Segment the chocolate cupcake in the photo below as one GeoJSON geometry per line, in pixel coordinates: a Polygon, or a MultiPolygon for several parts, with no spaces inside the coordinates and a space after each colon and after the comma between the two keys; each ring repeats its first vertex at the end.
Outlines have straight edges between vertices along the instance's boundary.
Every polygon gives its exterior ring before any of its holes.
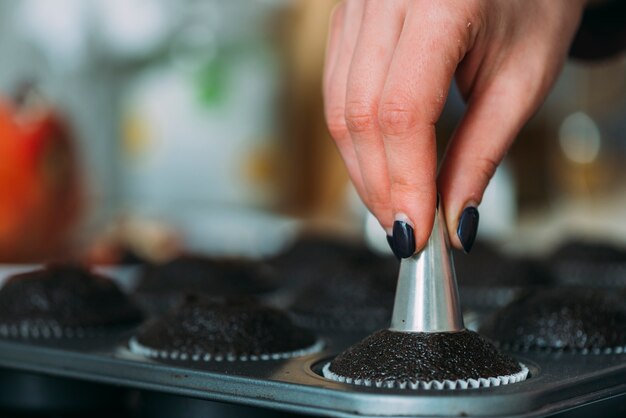
{"type": "Polygon", "coordinates": [[[626,306],[619,296],[606,293],[600,290],[576,288],[557,288],[553,289],[531,292],[519,298],[497,312],[482,325],[481,332],[506,348],[517,350],[573,351],[577,352],[608,353],[623,352],[626,345],[626,306]]]}
{"type": "Polygon", "coordinates": [[[321,348],[315,336],[306,330],[294,325],[286,314],[281,311],[260,305],[249,299],[243,299],[220,301],[204,297],[187,297],[183,303],[163,316],[142,328],[130,342],[131,351],[148,357],[171,360],[212,361],[237,361],[283,359],[311,353],[321,348]]]}
{"type": "Polygon", "coordinates": [[[333,380],[352,384],[385,388],[418,389],[462,389],[503,385],[525,380],[529,370],[510,357],[501,353],[489,342],[474,332],[465,330],[458,332],[434,333],[413,333],[382,330],[371,335],[342,353],[324,367],[323,373],[325,377],[333,380]]]}
{"type": "Polygon", "coordinates": [[[290,308],[294,320],[300,325],[319,330],[339,330],[362,331],[368,332],[388,326],[392,310],[396,284],[398,263],[396,259],[388,260],[378,258],[379,265],[372,259],[365,265],[356,263],[351,266],[340,265],[324,266],[314,270],[318,277],[316,281],[311,283],[300,290],[290,308]]]}
{"type": "Polygon", "coordinates": [[[598,287],[626,287],[626,249],[608,243],[573,240],[562,244],[546,261],[546,265],[559,283],[570,285],[578,285],[598,287]]]}
{"type": "Polygon", "coordinates": [[[273,258],[270,262],[287,285],[305,286],[312,283],[317,283],[325,279],[320,275],[320,271],[333,273],[333,270],[357,267],[361,266],[366,269],[386,269],[397,274],[398,264],[393,257],[380,257],[367,248],[364,243],[358,242],[344,238],[318,235],[303,236],[283,253],[273,258]]]}
{"type": "Polygon", "coordinates": [[[164,264],[147,266],[136,289],[139,301],[147,311],[156,314],[161,314],[173,306],[186,294],[199,294],[217,297],[218,296],[246,295],[264,293],[276,288],[277,284],[276,276],[272,267],[266,263],[248,260],[232,259],[216,259],[198,255],[188,255],[180,256],[164,264]]]}
{"type": "Polygon", "coordinates": [[[288,250],[271,261],[280,276],[296,295],[288,306],[294,320],[299,325],[318,330],[343,330],[370,331],[387,326],[390,318],[399,266],[399,262],[393,257],[382,257],[372,252],[363,243],[336,237],[315,235],[301,237],[288,250]]]}
{"type": "Polygon", "coordinates": [[[81,267],[69,265],[51,265],[42,269],[16,275],[10,278],[0,290],[0,335],[5,337],[24,338],[56,338],[93,336],[115,331],[122,327],[133,324],[141,320],[141,313],[129,300],[113,281],[103,276],[95,274],[81,267]]]}
{"type": "Polygon", "coordinates": [[[530,259],[511,256],[498,251],[492,246],[483,242],[476,242],[470,255],[456,251],[454,255],[455,268],[462,300],[465,307],[481,310],[504,306],[514,298],[520,289],[551,284],[550,276],[542,268],[540,264],[530,259]]]}

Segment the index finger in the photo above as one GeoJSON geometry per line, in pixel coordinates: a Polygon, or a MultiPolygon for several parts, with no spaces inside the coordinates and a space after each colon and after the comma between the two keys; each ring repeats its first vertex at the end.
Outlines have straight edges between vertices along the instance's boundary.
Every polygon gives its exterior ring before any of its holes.
{"type": "Polygon", "coordinates": [[[451,16],[421,14],[414,8],[408,14],[386,81],[379,109],[379,122],[383,135],[391,184],[391,197],[394,216],[394,243],[400,256],[406,258],[425,245],[431,233],[436,205],[436,182],[437,162],[435,124],[442,110],[455,71],[465,52],[464,28],[466,24],[453,21],[451,16]]]}

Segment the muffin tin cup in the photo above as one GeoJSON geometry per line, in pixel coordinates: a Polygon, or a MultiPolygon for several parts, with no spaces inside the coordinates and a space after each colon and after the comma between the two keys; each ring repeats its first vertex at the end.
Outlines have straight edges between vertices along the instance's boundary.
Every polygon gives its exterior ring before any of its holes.
{"type": "Polygon", "coordinates": [[[320,352],[324,348],[324,344],[322,340],[318,340],[312,345],[306,348],[288,352],[261,354],[243,354],[225,353],[221,354],[205,353],[189,353],[177,350],[171,351],[152,348],[139,343],[136,337],[132,337],[129,341],[129,349],[134,353],[148,358],[164,360],[204,362],[234,362],[257,361],[284,360],[308,355],[320,352]]]}
{"type": "Polygon", "coordinates": [[[427,381],[408,382],[386,381],[381,381],[366,379],[355,379],[339,375],[331,371],[329,362],[322,368],[322,373],[325,378],[343,383],[370,387],[394,389],[425,390],[457,390],[472,389],[501,386],[520,382],[526,380],[530,371],[523,363],[519,363],[521,371],[511,375],[474,379],[445,380],[441,381],[437,380],[427,381]]]}

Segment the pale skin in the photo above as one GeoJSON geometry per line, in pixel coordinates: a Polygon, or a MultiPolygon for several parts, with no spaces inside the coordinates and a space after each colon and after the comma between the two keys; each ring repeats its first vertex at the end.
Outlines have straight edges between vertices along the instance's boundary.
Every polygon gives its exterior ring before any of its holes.
{"type": "Polygon", "coordinates": [[[345,0],[335,8],[331,20],[323,83],[325,112],[329,129],[360,197],[390,235],[395,219],[407,220],[415,232],[416,252],[423,248],[432,230],[437,194],[442,198],[451,243],[458,248],[462,247],[456,232],[460,214],[468,206],[478,206],[490,179],[521,128],[543,102],[561,69],[578,26],[585,4],[583,0],[345,0]],[[452,138],[441,166],[437,174],[435,126],[444,104],[454,77],[467,104],[466,111],[452,138]]]}

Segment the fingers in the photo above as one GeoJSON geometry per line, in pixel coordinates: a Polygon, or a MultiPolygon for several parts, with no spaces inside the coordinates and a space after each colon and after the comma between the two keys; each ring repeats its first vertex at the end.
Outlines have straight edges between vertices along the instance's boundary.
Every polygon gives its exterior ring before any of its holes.
{"type": "Polygon", "coordinates": [[[339,48],[342,32],[345,14],[345,3],[341,2],[334,7],[331,13],[325,58],[323,76],[323,90],[325,91],[330,82],[330,78],[334,71],[340,50],[339,48]]]}
{"type": "Polygon", "coordinates": [[[547,89],[539,85],[541,77],[526,64],[522,69],[517,62],[498,71],[498,76],[488,83],[479,91],[474,91],[465,114],[450,143],[439,174],[439,191],[445,204],[445,213],[451,243],[456,247],[469,252],[476,236],[476,230],[478,226],[478,213],[476,209],[480,203],[485,189],[518,132],[531,115],[541,98],[538,91],[547,89]]]}
{"type": "Polygon", "coordinates": [[[407,257],[425,245],[431,232],[436,203],[436,142],[434,125],[440,114],[455,70],[465,51],[460,45],[466,45],[466,41],[458,42],[464,33],[454,36],[450,28],[459,26],[455,24],[446,25],[445,18],[417,15],[420,11],[412,10],[408,15],[391,64],[379,107],[379,119],[386,151],[391,188],[392,210],[396,221],[394,225],[394,245],[402,250],[400,256],[407,257]],[[411,20],[417,20],[416,24],[411,24],[411,20]]]}
{"type": "Polygon", "coordinates": [[[331,21],[324,75],[324,85],[323,89],[326,121],[331,135],[336,144],[357,191],[364,201],[366,196],[356,155],[350,135],[346,125],[345,116],[346,89],[349,70],[361,23],[363,12],[363,4],[361,0],[343,2],[335,8],[331,21]]]}
{"type": "Polygon", "coordinates": [[[387,169],[387,162],[382,134],[379,127],[378,114],[378,107],[388,71],[403,23],[403,12],[401,2],[385,2],[374,1],[366,3],[358,39],[352,60],[348,76],[345,113],[346,124],[351,136],[359,166],[365,192],[365,203],[389,234],[393,223],[393,215],[390,203],[390,184],[387,169]]]}

